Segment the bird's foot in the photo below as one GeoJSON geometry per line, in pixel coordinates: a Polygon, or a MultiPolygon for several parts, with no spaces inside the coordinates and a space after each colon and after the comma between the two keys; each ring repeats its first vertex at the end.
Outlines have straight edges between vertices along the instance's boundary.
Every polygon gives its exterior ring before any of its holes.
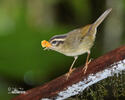
{"type": "Polygon", "coordinates": [[[86,73],[88,66],[91,61],[91,59],[87,62],[86,63],[84,69],[83,67],[84,73],[85,74],[86,73]]]}
{"type": "Polygon", "coordinates": [[[67,74],[66,72],[66,80],[68,80],[68,79],[71,74],[75,69],[76,68],[71,68],[67,74]]]}

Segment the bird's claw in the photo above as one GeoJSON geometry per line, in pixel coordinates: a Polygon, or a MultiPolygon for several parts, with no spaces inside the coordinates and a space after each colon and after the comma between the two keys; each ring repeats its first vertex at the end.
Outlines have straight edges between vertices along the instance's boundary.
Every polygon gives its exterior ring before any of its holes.
{"type": "Polygon", "coordinates": [[[66,80],[68,80],[68,79],[71,74],[75,69],[74,67],[72,70],[71,68],[67,74],[66,72],[66,80]]]}
{"type": "Polygon", "coordinates": [[[85,74],[86,73],[88,66],[88,64],[93,60],[91,59],[87,62],[86,63],[84,69],[83,67],[84,73],[85,74]]]}

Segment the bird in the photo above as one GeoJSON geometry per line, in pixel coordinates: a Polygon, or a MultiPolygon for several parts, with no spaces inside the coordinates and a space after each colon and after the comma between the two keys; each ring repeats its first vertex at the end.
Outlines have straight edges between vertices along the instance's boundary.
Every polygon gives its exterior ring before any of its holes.
{"type": "Polygon", "coordinates": [[[90,24],[87,25],[83,27],[77,28],[67,33],[59,35],[56,35],[50,38],[50,40],[48,41],[45,40],[41,41],[41,46],[44,47],[45,51],[46,49],[50,49],[56,51],[65,55],[68,56],[74,57],[74,60],[71,65],[69,71],[66,75],[67,79],[74,70],[76,68],[73,68],[73,67],[75,63],[78,58],[78,56],[83,54],[87,53],[87,56],[84,68],[83,67],[84,73],[85,74],[88,67],[88,65],[91,61],[91,58],[89,61],[90,54],[91,49],[94,44],[95,38],[96,38],[97,28],[103,21],[108,15],[111,12],[112,8],[110,8],[106,10],[94,23],[90,24]]]}

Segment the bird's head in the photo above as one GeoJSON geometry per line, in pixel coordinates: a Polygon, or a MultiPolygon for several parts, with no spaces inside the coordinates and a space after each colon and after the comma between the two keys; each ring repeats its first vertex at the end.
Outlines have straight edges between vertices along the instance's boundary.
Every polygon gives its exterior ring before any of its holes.
{"type": "Polygon", "coordinates": [[[43,40],[41,43],[42,47],[45,47],[45,49],[51,49],[56,51],[60,51],[62,48],[63,50],[62,46],[64,43],[64,41],[66,37],[66,35],[55,35],[57,36],[53,36],[49,41],[43,40]]]}

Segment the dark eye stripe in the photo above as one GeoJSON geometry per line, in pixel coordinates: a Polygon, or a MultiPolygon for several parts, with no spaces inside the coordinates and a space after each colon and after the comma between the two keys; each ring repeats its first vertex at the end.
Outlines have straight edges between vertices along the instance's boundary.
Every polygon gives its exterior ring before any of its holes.
{"type": "Polygon", "coordinates": [[[66,35],[58,35],[60,36],[55,36],[50,39],[49,42],[50,42],[55,39],[63,39],[67,37],[66,35]]]}
{"type": "Polygon", "coordinates": [[[64,41],[57,41],[59,42],[55,45],[58,46],[59,46],[59,45],[64,43],[64,41]]]}

